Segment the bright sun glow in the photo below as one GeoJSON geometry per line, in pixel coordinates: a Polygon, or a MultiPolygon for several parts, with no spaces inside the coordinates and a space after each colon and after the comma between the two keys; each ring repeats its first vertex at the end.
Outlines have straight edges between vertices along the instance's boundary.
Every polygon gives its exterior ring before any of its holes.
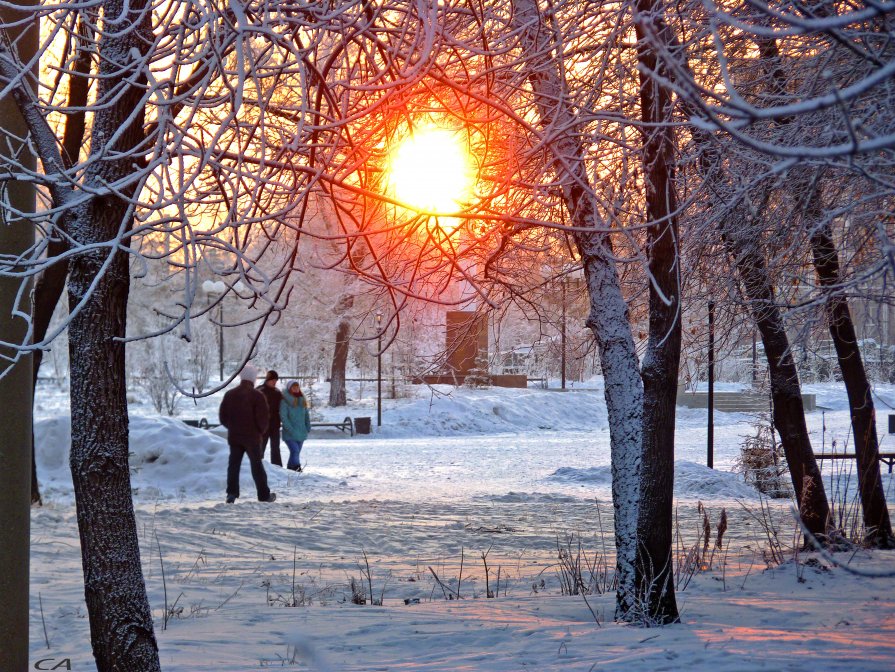
{"type": "Polygon", "coordinates": [[[458,134],[449,130],[433,128],[418,131],[404,139],[394,152],[391,162],[389,182],[397,200],[417,210],[439,213],[450,213],[459,211],[471,194],[473,181],[471,162],[458,134]]]}

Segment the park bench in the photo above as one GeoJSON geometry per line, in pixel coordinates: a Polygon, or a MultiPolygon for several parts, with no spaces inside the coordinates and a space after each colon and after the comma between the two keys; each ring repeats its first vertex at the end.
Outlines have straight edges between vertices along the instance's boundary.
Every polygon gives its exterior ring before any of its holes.
{"type": "MultiPolygon", "coordinates": [[[[354,423],[350,417],[346,417],[342,422],[315,422],[311,424],[311,429],[318,428],[327,428],[329,427],[338,429],[352,436],[355,434],[354,423]]],[[[205,417],[198,420],[194,419],[184,419],[183,422],[192,427],[209,430],[221,426],[216,423],[209,423],[205,417]]]]}
{"type": "Polygon", "coordinates": [[[192,427],[209,430],[221,426],[216,423],[209,423],[207,419],[204,417],[198,420],[192,419],[184,419],[183,422],[188,425],[192,427]]]}
{"type": "MultiPolygon", "coordinates": [[[[818,460],[832,459],[833,460],[856,459],[856,454],[852,453],[826,453],[824,454],[815,454],[815,458],[818,460]]],[[[895,452],[879,452],[879,461],[888,465],[888,473],[893,473],[893,465],[895,465],[895,452]]]]}
{"type": "Polygon", "coordinates": [[[311,422],[311,429],[320,428],[325,428],[329,427],[338,429],[349,434],[353,437],[355,433],[354,424],[351,417],[346,417],[342,422],[311,422]]]}

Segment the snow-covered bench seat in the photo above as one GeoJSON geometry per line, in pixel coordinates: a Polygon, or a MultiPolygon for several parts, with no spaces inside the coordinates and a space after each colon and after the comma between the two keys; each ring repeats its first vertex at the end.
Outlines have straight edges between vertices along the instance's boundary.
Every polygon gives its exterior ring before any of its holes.
{"type": "MultiPolygon", "coordinates": [[[[815,458],[818,460],[831,459],[835,460],[854,459],[857,457],[855,453],[824,453],[822,454],[815,454],[815,458]]],[[[895,465],[895,452],[879,452],[879,461],[888,465],[888,473],[893,473],[893,465],[895,465]]]]}

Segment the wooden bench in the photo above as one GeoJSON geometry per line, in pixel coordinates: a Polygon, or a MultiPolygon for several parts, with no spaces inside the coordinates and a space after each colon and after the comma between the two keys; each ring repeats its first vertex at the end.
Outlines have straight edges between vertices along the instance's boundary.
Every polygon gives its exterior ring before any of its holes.
{"type": "MultiPolygon", "coordinates": [[[[825,454],[815,454],[815,458],[818,460],[832,459],[833,460],[856,459],[856,454],[852,453],[827,453],[825,454]]],[[[888,465],[888,473],[893,473],[893,465],[895,465],[895,452],[879,452],[879,461],[888,465]]]]}
{"type": "MultiPolygon", "coordinates": [[[[355,433],[353,421],[350,417],[346,417],[343,421],[339,422],[328,423],[320,422],[311,424],[311,429],[318,428],[323,428],[330,427],[338,429],[349,434],[353,437],[355,433]]],[[[198,420],[192,419],[187,419],[181,420],[186,424],[192,427],[208,430],[221,426],[216,423],[209,423],[205,417],[198,420]]]]}
{"type": "Polygon", "coordinates": [[[200,429],[213,429],[220,426],[219,424],[215,423],[208,422],[205,418],[201,418],[197,420],[184,420],[182,424],[188,425],[191,427],[197,427],[200,429]]]}
{"type": "Polygon", "coordinates": [[[311,429],[330,427],[335,428],[348,433],[353,437],[355,434],[353,421],[352,421],[351,417],[346,417],[343,421],[331,423],[321,422],[311,422],[311,429]]]}

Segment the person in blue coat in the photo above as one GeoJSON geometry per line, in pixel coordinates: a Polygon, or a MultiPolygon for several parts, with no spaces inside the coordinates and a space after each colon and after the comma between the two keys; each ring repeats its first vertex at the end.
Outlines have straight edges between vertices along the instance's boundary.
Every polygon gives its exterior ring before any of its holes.
{"type": "Polygon", "coordinates": [[[287,469],[300,472],[302,468],[300,462],[300,454],[302,446],[308,435],[310,428],[310,418],[307,401],[297,381],[291,381],[287,386],[286,391],[280,404],[280,414],[283,439],[289,450],[289,458],[287,464],[287,469]]]}

